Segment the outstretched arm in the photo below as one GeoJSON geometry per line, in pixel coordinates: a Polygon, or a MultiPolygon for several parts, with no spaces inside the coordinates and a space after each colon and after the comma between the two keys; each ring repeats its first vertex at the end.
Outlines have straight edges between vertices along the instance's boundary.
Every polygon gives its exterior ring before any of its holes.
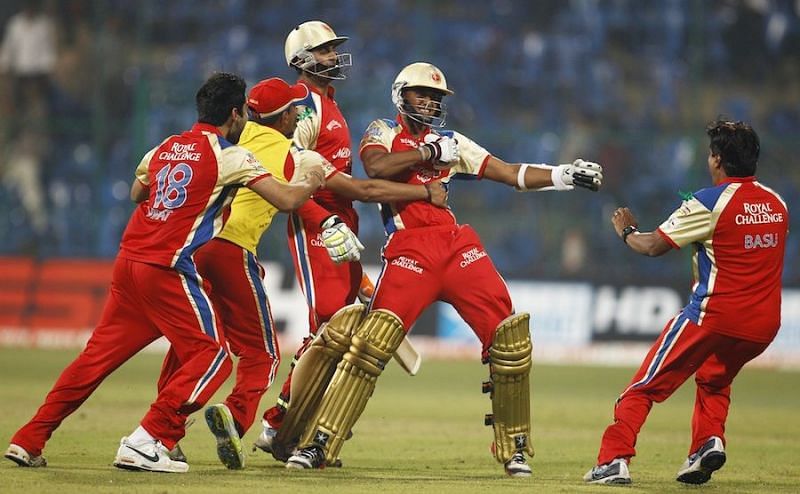
{"type": "Polygon", "coordinates": [[[440,207],[446,207],[446,202],[442,202],[442,194],[439,194],[441,187],[439,182],[433,183],[428,186],[406,184],[380,179],[357,179],[343,173],[338,173],[329,179],[326,185],[327,188],[349,199],[364,202],[385,202],[408,201],[429,201],[440,207]]]}
{"type": "Polygon", "coordinates": [[[660,256],[671,250],[672,246],[657,232],[639,232],[636,219],[628,208],[623,207],[615,210],[612,216],[611,220],[617,234],[631,249],[640,254],[652,257],[660,256]]]}
{"type": "Polygon", "coordinates": [[[498,158],[490,155],[483,177],[512,186],[521,191],[532,190],[572,190],[575,185],[595,191],[602,185],[602,167],[597,164],[579,159],[570,164],[565,164],[554,166],[538,164],[509,164],[498,158]]]}
{"type": "Polygon", "coordinates": [[[302,205],[313,193],[325,183],[324,174],[321,167],[318,166],[308,170],[303,179],[297,182],[289,184],[283,183],[270,176],[249,185],[249,188],[258,194],[265,200],[269,202],[281,211],[288,212],[296,209],[302,205]]]}

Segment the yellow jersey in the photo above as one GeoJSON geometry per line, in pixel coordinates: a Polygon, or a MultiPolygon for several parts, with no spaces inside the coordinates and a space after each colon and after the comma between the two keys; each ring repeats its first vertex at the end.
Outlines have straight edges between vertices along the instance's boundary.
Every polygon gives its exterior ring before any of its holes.
{"type": "MultiPolygon", "coordinates": [[[[231,206],[230,214],[219,237],[236,244],[255,254],[261,236],[270,225],[278,209],[250,189],[242,188],[237,191],[231,206]]],[[[294,161],[289,154],[292,141],[276,130],[272,128],[252,122],[247,122],[241,135],[238,145],[251,152],[272,175],[276,179],[283,182],[289,182],[294,171],[294,161]]]]}

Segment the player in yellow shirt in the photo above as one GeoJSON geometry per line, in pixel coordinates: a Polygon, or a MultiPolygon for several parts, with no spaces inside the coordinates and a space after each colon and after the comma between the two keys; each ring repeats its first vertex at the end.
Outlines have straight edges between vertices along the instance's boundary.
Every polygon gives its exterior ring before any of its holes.
{"type": "MultiPolygon", "coordinates": [[[[208,407],[205,412],[206,421],[217,439],[219,459],[230,469],[244,468],[244,457],[241,438],[253,423],[261,397],[273,382],[280,360],[277,335],[267,295],[263,287],[264,270],[256,256],[257,244],[279,210],[273,205],[246,189],[239,189],[231,206],[230,215],[221,233],[194,255],[198,270],[210,286],[210,297],[222,320],[226,339],[233,354],[238,357],[235,387],[223,403],[208,407]]],[[[440,184],[430,187],[402,185],[382,180],[360,180],[336,171],[318,152],[293,148],[291,138],[297,124],[297,104],[308,96],[308,89],[301,85],[291,86],[277,77],[261,81],[251,89],[247,100],[250,116],[238,143],[254,154],[276,179],[290,182],[305,169],[316,164],[322,164],[328,179],[327,185],[339,193],[360,200],[427,199],[437,206],[446,207],[446,192],[440,184]]],[[[360,247],[358,240],[342,222],[322,233],[320,240],[326,245],[332,258],[343,251],[360,247]]],[[[177,364],[171,352],[165,360],[161,381],[165,380],[177,364]]],[[[318,208],[318,217],[326,219],[332,216],[311,200],[302,207],[318,208]]]]}

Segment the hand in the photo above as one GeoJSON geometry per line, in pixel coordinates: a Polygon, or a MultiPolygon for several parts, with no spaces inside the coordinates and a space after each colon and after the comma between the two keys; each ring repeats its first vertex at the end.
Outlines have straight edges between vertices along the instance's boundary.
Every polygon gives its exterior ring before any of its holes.
{"type": "Polygon", "coordinates": [[[423,159],[431,161],[435,169],[440,170],[450,168],[458,163],[460,157],[457,141],[447,136],[438,136],[434,134],[428,134],[425,138],[426,143],[421,147],[423,155],[423,159]]]}
{"type": "Polygon", "coordinates": [[[612,223],[618,236],[622,236],[622,231],[628,226],[638,227],[638,223],[629,208],[625,207],[622,207],[615,210],[611,217],[612,223]]]}
{"type": "Polygon", "coordinates": [[[320,164],[315,164],[306,169],[304,175],[304,179],[308,182],[315,188],[324,188],[325,184],[325,172],[320,164]]]}
{"type": "Polygon", "coordinates": [[[553,170],[552,179],[556,190],[570,190],[575,186],[589,189],[596,192],[602,184],[602,166],[596,163],[585,161],[581,159],[577,159],[571,164],[565,164],[559,165],[553,170]]]}
{"type": "Polygon", "coordinates": [[[360,251],[365,249],[357,237],[347,225],[337,215],[332,215],[321,224],[323,230],[321,237],[331,259],[336,263],[356,261],[360,260],[360,251]]]}
{"type": "Polygon", "coordinates": [[[447,189],[439,179],[438,180],[424,184],[424,185],[428,192],[429,196],[428,201],[435,206],[446,209],[447,205],[448,193],[447,189]]]}

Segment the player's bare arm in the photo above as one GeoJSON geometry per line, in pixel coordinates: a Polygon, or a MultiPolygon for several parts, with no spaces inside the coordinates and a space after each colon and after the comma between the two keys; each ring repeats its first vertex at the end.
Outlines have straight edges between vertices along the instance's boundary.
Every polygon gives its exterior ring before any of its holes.
{"type": "Polygon", "coordinates": [[[305,175],[300,181],[289,184],[283,183],[271,177],[260,180],[249,186],[249,188],[258,194],[265,200],[272,204],[281,211],[286,212],[293,211],[299,207],[318,189],[325,184],[324,174],[321,167],[315,167],[308,170],[305,175]]]}
{"type": "Polygon", "coordinates": [[[130,196],[134,202],[139,203],[145,201],[149,196],[149,188],[140,182],[139,180],[135,179],[133,182],[131,189],[130,196]]]}
{"type": "Polygon", "coordinates": [[[346,198],[366,202],[426,201],[443,208],[447,206],[446,191],[439,181],[424,185],[410,185],[379,179],[357,179],[343,173],[338,173],[331,177],[326,184],[327,188],[346,198]]]}
{"type": "Polygon", "coordinates": [[[650,232],[642,232],[638,231],[638,223],[630,210],[624,206],[616,209],[612,215],[611,220],[617,234],[631,249],[640,254],[652,257],[661,256],[673,248],[661,235],[654,231],[650,232]]]}
{"type": "Polygon", "coordinates": [[[378,147],[371,147],[364,150],[361,157],[367,174],[370,178],[388,178],[396,175],[408,169],[421,161],[422,157],[421,152],[417,150],[411,150],[391,153],[378,147]]]}
{"type": "Polygon", "coordinates": [[[578,159],[572,163],[553,166],[544,164],[509,164],[498,158],[491,156],[484,172],[485,178],[512,186],[521,191],[554,190],[572,190],[575,186],[597,191],[602,184],[602,168],[599,164],[578,159]]]}

